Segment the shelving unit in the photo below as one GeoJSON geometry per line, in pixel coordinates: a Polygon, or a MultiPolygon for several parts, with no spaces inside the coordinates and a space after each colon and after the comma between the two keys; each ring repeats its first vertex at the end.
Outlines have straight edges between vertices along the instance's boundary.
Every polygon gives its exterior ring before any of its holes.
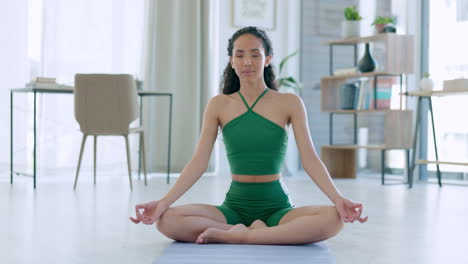
{"type": "Polygon", "coordinates": [[[452,91],[448,91],[440,90],[438,91],[417,91],[401,93],[403,94],[401,95],[418,97],[417,105],[416,122],[416,127],[414,133],[413,150],[414,150],[412,159],[411,170],[410,168],[411,179],[414,179],[414,174],[415,166],[418,165],[436,164],[436,172],[439,186],[442,186],[441,175],[439,165],[449,165],[468,166],[468,163],[464,162],[440,161],[438,155],[437,143],[435,134],[435,124],[432,103],[432,97],[448,96],[464,94],[468,94],[468,90],[452,91]],[[421,103],[423,99],[428,100],[429,104],[429,112],[431,116],[432,127],[434,147],[436,160],[435,161],[423,160],[416,160],[415,156],[417,145],[417,140],[420,128],[421,103]]]}
{"type": "Polygon", "coordinates": [[[321,43],[329,46],[330,55],[329,76],[322,77],[320,86],[321,92],[321,111],[329,114],[330,141],[328,145],[323,145],[321,149],[322,159],[333,178],[356,178],[356,150],[362,148],[381,151],[381,172],[382,184],[385,184],[385,151],[399,149],[406,150],[406,158],[408,171],[406,183],[412,184],[409,162],[409,152],[412,146],[411,141],[412,133],[407,130],[412,128],[412,111],[403,109],[403,75],[412,73],[413,69],[412,53],[413,41],[413,36],[392,34],[380,34],[367,37],[351,38],[321,43]],[[381,66],[377,72],[359,73],[340,75],[334,75],[333,58],[333,46],[352,46],[354,50],[354,64],[357,68],[357,44],[368,42],[378,43],[384,46],[385,52],[379,62],[381,66]],[[341,109],[340,89],[349,79],[368,78],[373,80],[374,109],[365,109],[347,110],[341,109]],[[357,145],[357,119],[359,113],[384,113],[384,143],[373,145],[357,145]],[[377,90],[378,79],[385,76],[399,77],[400,95],[400,106],[399,110],[391,109],[377,109],[377,90]],[[333,117],[337,114],[353,114],[353,144],[339,145],[333,143],[333,117]]]}

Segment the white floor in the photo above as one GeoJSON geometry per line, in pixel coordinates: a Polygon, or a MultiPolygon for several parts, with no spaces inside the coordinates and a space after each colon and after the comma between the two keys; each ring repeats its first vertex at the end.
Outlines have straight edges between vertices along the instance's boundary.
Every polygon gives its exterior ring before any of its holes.
{"type": "MultiPolygon", "coordinates": [[[[135,225],[128,220],[136,203],[158,199],[166,193],[175,181],[167,185],[164,178],[153,177],[146,188],[142,181],[134,180],[134,192],[129,191],[128,179],[124,171],[120,174],[105,175],[105,172],[98,172],[98,183],[93,187],[91,171],[83,171],[77,190],[73,191],[73,170],[62,173],[39,172],[37,190],[32,189],[32,177],[16,176],[14,185],[10,185],[8,173],[0,173],[0,263],[152,263],[171,241],[159,233],[153,226],[135,225]]],[[[353,180],[335,180],[336,185],[349,198],[364,203],[365,214],[369,216],[368,224],[347,224],[342,232],[326,242],[339,263],[468,263],[467,249],[468,221],[468,187],[447,185],[440,188],[434,184],[417,183],[412,190],[403,185],[382,186],[378,178],[359,177],[353,180]]],[[[175,204],[196,203],[220,204],[223,199],[230,179],[226,176],[204,177],[175,204]]],[[[329,204],[326,198],[306,175],[284,178],[296,206],[311,204],[329,204]]]]}

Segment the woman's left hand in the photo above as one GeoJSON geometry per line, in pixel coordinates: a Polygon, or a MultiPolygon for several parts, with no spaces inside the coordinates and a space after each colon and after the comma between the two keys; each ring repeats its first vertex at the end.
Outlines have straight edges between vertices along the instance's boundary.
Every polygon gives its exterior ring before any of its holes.
{"type": "Polygon", "coordinates": [[[367,216],[363,218],[361,216],[363,208],[363,205],[359,203],[356,203],[348,199],[344,198],[338,198],[335,204],[337,210],[341,217],[344,222],[351,222],[351,223],[357,220],[362,223],[366,222],[368,218],[367,216]]]}

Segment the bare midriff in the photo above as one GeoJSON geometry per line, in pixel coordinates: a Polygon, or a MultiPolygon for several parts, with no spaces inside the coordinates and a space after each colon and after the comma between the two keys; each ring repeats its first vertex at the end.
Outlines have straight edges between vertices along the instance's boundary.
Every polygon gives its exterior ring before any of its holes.
{"type": "Polygon", "coordinates": [[[276,174],[266,175],[246,175],[232,174],[231,176],[232,180],[234,180],[240,182],[269,182],[274,181],[280,179],[280,173],[276,174]]]}

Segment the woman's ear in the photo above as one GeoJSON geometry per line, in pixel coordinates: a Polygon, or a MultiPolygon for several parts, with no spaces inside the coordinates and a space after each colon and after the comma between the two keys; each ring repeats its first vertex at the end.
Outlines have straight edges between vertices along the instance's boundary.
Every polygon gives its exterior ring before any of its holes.
{"type": "Polygon", "coordinates": [[[266,57],[265,60],[265,67],[268,67],[269,66],[272,59],[272,55],[270,55],[266,57]]]}
{"type": "Polygon", "coordinates": [[[233,56],[229,57],[229,62],[231,66],[232,69],[234,69],[233,62],[232,61],[232,57],[233,56]]]}

